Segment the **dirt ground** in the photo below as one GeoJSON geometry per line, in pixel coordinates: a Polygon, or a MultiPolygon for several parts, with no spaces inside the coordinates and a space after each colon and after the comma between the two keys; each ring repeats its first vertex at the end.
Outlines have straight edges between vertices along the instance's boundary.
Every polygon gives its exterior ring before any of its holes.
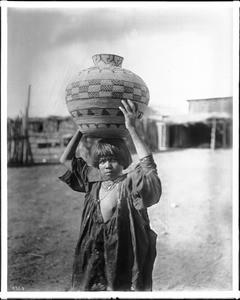
{"type": "MultiPolygon", "coordinates": [[[[154,155],[163,188],[163,193],[160,202],[149,209],[149,213],[152,227],[158,235],[157,250],[158,255],[155,263],[153,275],[153,291],[228,291],[232,289],[232,183],[231,172],[232,150],[186,149],[188,150],[162,152],[154,155]]],[[[73,191],[57,178],[65,172],[62,166],[56,164],[30,167],[8,169],[8,291],[63,291],[70,286],[73,255],[78,236],[84,195],[73,191]]]]}

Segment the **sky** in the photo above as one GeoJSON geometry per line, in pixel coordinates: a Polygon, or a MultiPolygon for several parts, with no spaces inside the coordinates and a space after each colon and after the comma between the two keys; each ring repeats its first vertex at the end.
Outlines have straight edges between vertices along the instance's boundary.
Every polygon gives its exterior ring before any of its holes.
{"type": "Polygon", "coordinates": [[[149,106],[171,107],[180,112],[187,112],[188,105],[186,100],[193,99],[224,97],[232,96],[232,53],[233,49],[232,14],[232,8],[219,6],[206,7],[197,5],[183,6],[178,2],[174,5],[154,5],[155,1],[145,6],[130,3],[123,6],[118,5],[78,7],[71,6],[58,8],[43,7],[8,7],[7,20],[7,116],[14,118],[24,112],[27,104],[28,88],[31,84],[31,94],[29,112],[29,117],[45,117],[50,115],[69,116],[65,101],[65,88],[72,77],[81,70],[93,66],[92,56],[99,53],[108,53],[121,55],[124,59],[122,67],[131,71],[140,76],[148,86],[150,93],[150,99],[149,106]]]}

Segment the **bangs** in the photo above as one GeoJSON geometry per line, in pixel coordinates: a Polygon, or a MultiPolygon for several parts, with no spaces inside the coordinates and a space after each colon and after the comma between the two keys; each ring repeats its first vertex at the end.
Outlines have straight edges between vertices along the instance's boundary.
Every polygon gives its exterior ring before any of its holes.
{"type": "Polygon", "coordinates": [[[99,144],[99,146],[95,151],[96,156],[100,158],[101,157],[107,157],[112,156],[116,157],[118,153],[117,149],[113,146],[109,144],[101,144],[103,143],[99,144]]]}
{"type": "Polygon", "coordinates": [[[131,163],[132,161],[131,155],[126,143],[123,139],[112,138],[107,138],[99,141],[95,147],[93,152],[92,163],[93,166],[98,168],[99,166],[99,162],[101,157],[114,157],[118,162],[121,165],[126,169],[131,163]]]}

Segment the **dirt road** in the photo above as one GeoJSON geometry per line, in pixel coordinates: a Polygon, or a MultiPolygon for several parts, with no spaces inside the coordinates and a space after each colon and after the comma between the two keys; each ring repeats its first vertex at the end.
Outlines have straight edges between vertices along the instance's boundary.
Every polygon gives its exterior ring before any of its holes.
{"type": "MultiPolygon", "coordinates": [[[[158,235],[157,249],[158,253],[153,274],[153,287],[155,291],[213,291],[232,290],[232,267],[231,263],[232,239],[232,205],[231,168],[232,150],[189,149],[180,151],[162,152],[154,155],[163,187],[163,193],[160,203],[148,209],[152,227],[158,235]]],[[[57,178],[64,172],[60,165],[43,165],[26,168],[8,168],[8,291],[63,291],[70,285],[73,255],[79,231],[83,199],[83,195],[71,190],[57,178]]]]}

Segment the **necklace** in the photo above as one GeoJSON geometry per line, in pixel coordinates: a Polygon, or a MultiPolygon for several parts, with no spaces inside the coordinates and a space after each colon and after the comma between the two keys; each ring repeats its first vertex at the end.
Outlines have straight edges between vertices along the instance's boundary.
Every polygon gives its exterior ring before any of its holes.
{"type": "Polygon", "coordinates": [[[110,190],[115,186],[116,182],[117,181],[112,181],[114,182],[105,182],[107,183],[103,182],[102,184],[102,188],[105,190],[110,190]]]}
{"type": "Polygon", "coordinates": [[[108,189],[108,192],[100,199],[98,199],[98,202],[100,202],[106,198],[116,185],[118,183],[116,183],[112,185],[110,189],[108,189]]]}
{"type": "Polygon", "coordinates": [[[122,179],[122,177],[117,178],[115,181],[113,181],[107,184],[109,186],[105,187],[104,186],[102,183],[103,190],[104,189],[108,191],[101,199],[98,199],[98,202],[100,202],[105,199],[114,188],[122,179]]]}

